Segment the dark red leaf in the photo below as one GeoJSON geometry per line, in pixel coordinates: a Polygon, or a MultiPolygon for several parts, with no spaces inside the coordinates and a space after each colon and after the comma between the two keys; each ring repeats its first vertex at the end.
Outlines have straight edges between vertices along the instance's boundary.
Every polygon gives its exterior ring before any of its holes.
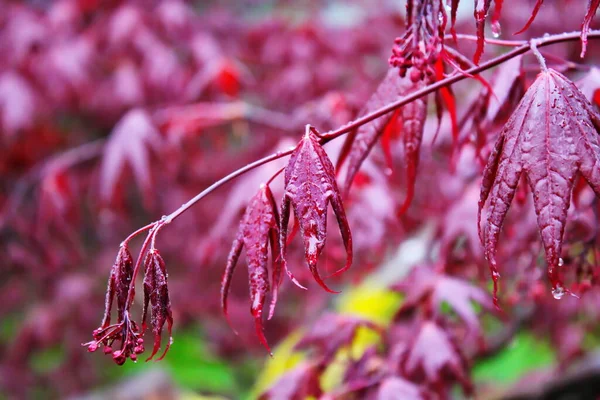
{"type": "Polygon", "coordinates": [[[582,48],[580,56],[582,58],[584,57],[587,49],[587,41],[588,41],[587,37],[589,32],[591,21],[595,15],[600,5],[600,0],[588,0],[588,4],[587,9],[581,29],[581,36],[582,48]]]}
{"type": "Polygon", "coordinates": [[[133,273],[133,260],[130,252],[127,246],[123,244],[120,248],[113,266],[109,277],[105,303],[105,312],[101,327],[106,327],[110,324],[113,299],[116,298],[117,306],[117,322],[122,322],[124,317],[124,313],[126,305],[128,293],[133,273]]]}
{"type": "Polygon", "coordinates": [[[600,118],[590,103],[571,81],[553,69],[540,74],[528,90],[500,134],[484,172],[479,204],[479,214],[489,196],[490,201],[487,216],[487,223],[482,236],[495,285],[494,297],[496,302],[498,272],[495,256],[497,244],[503,222],[515,193],[522,173],[526,174],[531,188],[540,232],[546,255],[549,276],[555,297],[560,298],[565,292],[560,275],[562,240],[574,183],[578,173],[586,179],[596,194],[600,194],[600,174],[598,168],[600,160],[600,145],[598,137],[600,118]]]}
{"type": "MultiPolygon", "coordinates": [[[[343,189],[343,193],[347,194],[354,178],[379,137],[385,130],[387,125],[392,123],[401,126],[401,134],[403,142],[407,182],[406,197],[398,213],[403,214],[411,203],[414,193],[414,186],[419,159],[419,154],[427,108],[427,97],[422,97],[402,107],[398,112],[382,117],[360,127],[355,136],[347,138],[352,141],[348,158],[348,164],[343,189]],[[398,122],[392,118],[397,116],[398,122]]],[[[391,69],[366,105],[364,114],[391,102],[412,92],[419,90],[427,84],[423,81],[412,82],[409,78],[401,78],[391,69]]]]}
{"type": "Polygon", "coordinates": [[[224,313],[227,317],[227,300],[232,276],[242,249],[245,245],[248,268],[251,308],[251,312],[255,320],[256,333],[263,345],[271,352],[263,331],[262,321],[263,317],[262,313],[266,297],[270,290],[267,264],[268,260],[268,247],[270,242],[273,264],[271,283],[273,287],[271,305],[268,318],[272,318],[277,300],[277,295],[281,277],[282,263],[278,258],[280,253],[279,244],[279,218],[274,198],[268,185],[263,185],[249,203],[243,217],[235,240],[229,255],[226,269],[222,279],[221,302],[224,313]]]}
{"type": "Polygon", "coordinates": [[[169,296],[167,281],[167,275],[164,261],[156,249],[151,249],[145,259],[144,296],[144,301],[142,323],[142,330],[145,331],[148,306],[150,303],[151,320],[152,332],[154,336],[154,345],[153,350],[150,356],[146,361],[151,360],[159,350],[161,345],[161,335],[163,327],[166,321],[169,335],[169,340],[162,355],[156,361],[162,360],[166,354],[171,344],[171,334],[173,321],[169,296]]]}
{"type": "Polygon", "coordinates": [[[341,273],[350,268],[352,261],[352,238],[341,197],[336,182],[334,168],[324,149],[320,145],[317,137],[310,126],[306,126],[306,133],[291,155],[289,162],[285,169],[285,191],[282,202],[281,215],[281,229],[280,236],[281,258],[286,269],[287,228],[290,214],[290,203],[293,209],[295,217],[298,221],[301,235],[304,241],[305,257],[313,277],[325,290],[334,293],[322,280],[317,268],[317,261],[325,245],[326,237],[327,213],[327,205],[330,204],[336,216],[344,245],[346,249],[346,264],[333,275],[341,273]]]}

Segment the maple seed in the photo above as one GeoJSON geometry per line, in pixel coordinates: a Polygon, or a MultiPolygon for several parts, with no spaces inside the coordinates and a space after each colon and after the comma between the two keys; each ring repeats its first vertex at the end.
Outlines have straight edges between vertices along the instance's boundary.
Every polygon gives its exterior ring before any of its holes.
{"type": "Polygon", "coordinates": [[[545,250],[549,276],[554,292],[560,292],[563,287],[560,261],[563,237],[572,192],[577,174],[581,174],[598,196],[600,192],[600,143],[598,135],[600,131],[600,118],[591,104],[572,82],[556,71],[549,69],[540,74],[528,90],[501,132],[484,170],[479,203],[479,221],[483,207],[488,199],[487,225],[480,235],[490,266],[494,282],[494,300],[497,305],[497,289],[498,273],[495,253],[502,225],[516,191],[522,173],[526,174],[531,189],[542,241],[545,250]]]}
{"type": "Polygon", "coordinates": [[[156,361],[162,360],[168,351],[172,341],[171,334],[173,321],[167,283],[167,275],[164,261],[156,249],[150,249],[145,259],[144,296],[144,302],[142,314],[142,331],[146,331],[146,321],[148,310],[150,304],[152,332],[154,336],[154,344],[152,352],[146,361],[151,360],[156,354],[160,348],[161,344],[161,335],[163,327],[166,321],[169,335],[169,340],[162,355],[156,361]]]}
{"type": "Polygon", "coordinates": [[[334,167],[311,127],[307,125],[305,134],[291,155],[285,170],[285,190],[282,202],[281,213],[280,245],[282,262],[286,267],[287,229],[290,213],[290,203],[294,211],[294,214],[298,222],[301,235],[304,241],[305,258],[315,281],[327,291],[333,293],[337,293],[329,288],[323,281],[317,268],[317,261],[325,245],[326,237],[327,213],[327,204],[331,204],[339,225],[343,242],[346,250],[346,265],[334,273],[336,275],[345,271],[352,265],[352,242],[351,233],[335,178],[334,167]]]}
{"type": "Polygon", "coordinates": [[[226,268],[222,279],[221,292],[221,303],[224,313],[228,319],[227,302],[232,276],[243,247],[246,246],[251,307],[251,312],[255,320],[256,333],[263,346],[271,353],[263,331],[262,317],[266,297],[270,290],[267,264],[268,260],[268,246],[270,242],[273,264],[271,281],[272,289],[271,303],[268,319],[272,318],[277,300],[277,294],[281,279],[282,264],[279,258],[279,218],[274,198],[268,185],[262,185],[259,191],[250,201],[247,207],[231,249],[226,268]]]}

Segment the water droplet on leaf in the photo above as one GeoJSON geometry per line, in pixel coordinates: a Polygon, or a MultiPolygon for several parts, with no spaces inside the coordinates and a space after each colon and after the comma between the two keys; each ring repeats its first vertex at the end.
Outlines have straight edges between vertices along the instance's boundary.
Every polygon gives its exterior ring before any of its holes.
{"type": "Polygon", "coordinates": [[[565,292],[564,288],[562,286],[558,285],[552,290],[552,294],[555,299],[559,300],[564,296],[565,292]]]}

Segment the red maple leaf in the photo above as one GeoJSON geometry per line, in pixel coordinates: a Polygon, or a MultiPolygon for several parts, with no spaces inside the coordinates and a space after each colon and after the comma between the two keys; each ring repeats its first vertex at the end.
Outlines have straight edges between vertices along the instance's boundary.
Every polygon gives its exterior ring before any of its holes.
{"type": "Polygon", "coordinates": [[[435,387],[444,386],[449,378],[458,380],[467,394],[471,391],[472,386],[467,375],[467,362],[454,341],[442,327],[433,321],[424,321],[421,325],[418,333],[410,341],[400,361],[400,368],[403,375],[414,381],[420,382],[424,381],[435,387]]]}
{"type": "Polygon", "coordinates": [[[282,261],[286,266],[287,230],[290,213],[290,203],[298,222],[301,235],[304,241],[305,257],[313,277],[326,291],[334,293],[323,281],[317,269],[317,261],[325,245],[326,237],[327,213],[327,204],[331,204],[339,225],[343,242],[346,249],[346,265],[332,275],[336,275],[348,269],[352,262],[352,237],[339,190],[336,182],[334,168],[325,151],[321,146],[313,128],[307,125],[305,134],[291,155],[285,170],[285,189],[281,209],[281,221],[280,244],[282,261]]]}
{"type": "Polygon", "coordinates": [[[278,237],[279,233],[279,217],[274,199],[268,185],[263,185],[259,191],[250,202],[242,219],[236,238],[233,243],[228,259],[227,266],[222,279],[221,302],[224,313],[227,317],[227,299],[231,283],[232,276],[242,249],[245,245],[247,258],[250,290],[251,312],[255,320],[256,332],[262,344],[271,352],[263,332],[262,319],[262,313],[266,296],[270,290],[267,264],[268,258],[268,244],[270,243],[273,262],[272,279],[273,290],[270,310],[268,318],[272,317],[277,299],[277,292],[281,277],[281,263],[278,259],[279,251],[278,237]]]}
{"type": "Polygon", "coordinates": [[[328,363],[334,358],[338,350],[344,346],[351,344],[355,337],[359,328],[363,326],[375,331],[381,331],[381,327],[368,320],[351,316],[339,315],[332,313],[326,313],[316,321],[313,326],[300,341],[295,348],[302,349],[312,346],[318,347],[323,356],[323,362],[328,363]]]}
{"type": "Polygon", "coordinates": [[[441,314],[443,302],[448,304],[467,326],[470,331],[475,334],[480,334],[480,326],[478,316],[473,306],[474,301],[488,311],[493,309],[490,297],[484,290],[464,280],[434,271],[430,268],[424,267],[415,268],[408,279],[397,285],[396,288],[406,293],[406,299],[398,313],[412,310],[424,303],[431,302],[432,308],[432,314],[435,318],[441,314]]]}
{"type": "Polygon", "coordinates": [[[516,191],[522,173],[526,174],[531,189],[539,227],[545,251],[549,277],[556,297],[561,297],[564,292],[559,273],[563,235],[572,191],[578,172],[584,177],[596,193],[600,195],[600,175],[598,167],[600,160],[600,145],[598,135],[600,119],[590,103],[571,81],[558,72],[550,69],[541,73],[530,87],[501,132],[485,168],[479,202],[479,220],[484,203],[490,198],[487,216],[487,225],[480,237],[484,243],[495,285],[494,296],[496,302],[498,273],[495,256],[497,244],[502,225],[516,191]]]}
{"type": "MultiPolygon", "coordinates": [[[[344,193],[348,193],[353,180],[361,166],[380,136],[386,131],[386,127],[391,124],[401,126],[401,133],[403,141],[407,180],[406,198],[401,208],[401,214],[405,211],[411,201],[414,194],[414,186],[419,158],[419,153],[426,115],[427,107],[427,98],[423,97],[404,106],[397,112],[386,115],[360,127],[355,134],[349,135],[344,148],[349,149],[347,170],[343,189],[344,193]]],[[[390,69],[382,82],[367,103],[363,114],[367,113],[421,88],[425,86],[426,82],[422,80],[413,83],[409,77],[401,78],[395,69],[390,69]]]]}

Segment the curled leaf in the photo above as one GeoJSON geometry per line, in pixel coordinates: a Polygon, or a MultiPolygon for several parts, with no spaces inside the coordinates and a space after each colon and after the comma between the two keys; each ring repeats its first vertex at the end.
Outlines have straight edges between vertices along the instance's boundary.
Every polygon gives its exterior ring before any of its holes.
{"type": "Polygon", "coordinates": [[[102,327],[106,327],[110,325],[112,304],[116,297],[118,322],[122,322],[124,318],[125,309],[127,301],[128,293],[133,273],[133,259],[127,245],[122,245],[119,250],[115,262],[112,267],[108,282],[105,303],[105,312],[102,323],[102,327]]]}
{"type": "Polygon", "coordinates": [[[173,321],[169,296],[167,281],[167,275],[164,261],[156,249],[151,249],[147,255],[145,261],[144,294],[144,301],[142,323],[142,330],[144,331],[146,327],[146,320],[149,303],[150,307],[152,332],[154,336],[154,345],[153,350],[150,356],[146,361],[151,360],[156,354],[160,348],[161,344],[161,335],[163,327],[166,321],[169,335],[169,340],[162,355],[156,361],[162,360],[166,354],[171,344],[171,334],[173,321]]]}
{"type": "Polygon", "coordinates": [[[262,185],[257,194],[252,198],[247,207],[229,255],[226,269],[222,279],[221,300],[223,311],[227,316],[227,302],[232,276],[243,247],[245,246],[248,268],[251,308],[251,312],[254,318],[257,336],[266,349],[271,352],[263,332],[262,317],[263,309],[266,297],[270,290],[267,264],[268,260],[268,246],[270,242],[273,264],[271,281],[273,286],[271,304],[268,319],[272,317],[277,299],[277,293],[281,278],[282,263],[278,258],[280,252],[278,240],[279,232],[279,218],[275,202],[271,191],[268,185],[262,185]]]}
{"type": "Polygon", "coordinates": [[[304,241],[305,257],[310,270],[316,282],[329,292],[336,293],[323,282],[317,268],[317,261],[325,245],[327,221],[327,205],[331,205],[337,219],[344,245],[346,249],[346,264],[333,275],[341,273],[350,268],[352,261],[352,237],[339,190],[336,183],[334,167],[309,125],[305,134],[291,155],[289,162],[285,169],[285,190],[282,202],[280,239],[281,255],[282,262],[286,265],[287,231],[291,205],[299,225],[301,235],[304,241]]]}
{"type": "Polygon", "coordinates": [[[572,192],[578,173],[584,177],[596,194],[600,195],[600,143],[598,137],[600,118],[590,103],[571,81],[561,74],[551,69],[541,73],[530,87],[501,132],[484,171],[479,203],[479,219],[484,205],[489,198],[486,227],[480,234],[491,269],[495,285],[494,298],[496,302],[498,274],[495,254],[502,225],[516,191],[522,172],[526,175],[531,188],[539,228],[546,255],[549,276],[555,297],[560,298],[565,293],[560,275],[562,240],[572,192]]]}

